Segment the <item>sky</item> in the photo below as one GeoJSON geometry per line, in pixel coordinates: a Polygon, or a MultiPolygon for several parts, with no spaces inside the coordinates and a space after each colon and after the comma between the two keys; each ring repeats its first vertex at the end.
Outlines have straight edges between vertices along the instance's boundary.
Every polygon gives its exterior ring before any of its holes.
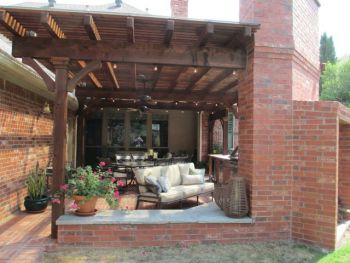
{"type": "MultiPolygon", "coordinates": [[[[321,6],[319,14],[320,16],[320,34],[324,32],[333,37],[337,55],[338,57],[342,57],[346,55],[350,55],[350,36],[347,25],[350,24],[349,21],[350,0],[320,0],[321,6]]],[[[189,0],[189,17],[193,18],[214,20],[235,21],[239,21],[239,0],[189,0]]],[[[124,2],[134,6],[142,10],[146,10],[148,8],[149,13],[157,15],[170,16],[170,0],[123,0],[124,2]]],[[[27,1],[28,2],[40,2],[47,3],[47,0],[0,0],[0,5],[9,5],[27,1]]],[[[57,3],[79,3],[87,5],[91,5],[96,4],[96,0],[56,0],[57,3]]],[[[115,0],[99,0],[97,4],[110,3],[115,0]]]]}

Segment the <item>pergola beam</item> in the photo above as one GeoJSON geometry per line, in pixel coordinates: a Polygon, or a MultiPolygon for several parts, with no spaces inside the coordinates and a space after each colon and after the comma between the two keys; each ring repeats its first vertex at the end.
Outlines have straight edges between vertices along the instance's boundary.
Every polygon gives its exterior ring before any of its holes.
{"type": "Polygon", "coordinates": [[[239,81],[236,79],[234,80],[228,84],[223,88],[218,91],[219,92],[223,93],[227,93],[230,89],[232,92],[236,92],[238,89],[238,87],[239,81]]]}
{"type": "Polygon", "coordinates": [[[173,20],[168,20],[166,24],[165,36],[164,41],[165,46],[168,47],[172,44],[171,43],[173,36],[175,24],[175,21],[173,20]]]}
{"type": "Polygon", "coordinates": [[[201,34],[198,41],[198,46],[200,47],[204,47],[207,43],[208,41],[214,33],[214,24],[210,23],[208,23],[205,27],[201,33],[201,34]]]}
{"type": "Polygon", "coordinates": [[[186,89],[187,92],[188,90],[188,92],[192,90],[193,90],[196,85],[207,73],[210,69],[211,68],[203,68],[200,73],[194,73],[195,76],[194,77],[188,85],[186,89]]]}
{"type": "MultiPolygon", "coordinates": [[[[40,21],[43,26],[47,29],[51,36],[55,39],[66,39],[66,37],[63,31],[55,20],[48,12],[45,12],[41,14],[40,21]]],[[[94,74],[95,73],[89,73],[88,75],[91,80],[97,88],[102,88],[102,85],[98,80],[94,74]]],[[[87,63],[83,60],[78,60],[78,64],[79,64],[81,68],[85,68],[87,63]]],[[[70,56],[68,55],[66,56],[54,56],[46,57],[46,59],[50,59],[53,57],[65,57],[69,58],[70,56]]],[[[34,57],[32,56],[27,56],[30,57],[34,57]]]]}
{"type": "Polygon", "coordinates": [[[135,42],[135,33],[134,22],[134,18],[132,17],[127,17],[126,25],[127,29],[127,38],[129,43],[134,44],[135,42]]]}
{"type": "Polygon", "coordinates": [[[162,69],[162,66],[157,66],[157,70],[154,73],[153,78],[153,82],[151,88],[152,92],[155,89],[160,78],[161,73],[162,69]]]}
{"type": "Polygon", "coordinates": [[[130,45],[123,45],[118,41],[104,40],[98,41],[92,40],[70,39],[34,38],[15,38],[13,42],[13,56],[18,57],[48,58],[55,57],[68,57],[74,60],[96,60],[116,62],[131,63],[152,64],[156,62],[159,65],[189,66],[196,67],[209,67],[224,68],[241,69],[245,68],[246,62],[246,53],[243,49],[211,48],[204,49],[192,47],[171,47],[166,50],[160,45],[146,43],[130,45]]]}
{"type": "Polygon", "coordinates": [[[170,85],[168,90],[170,91],[168,92],[172,93],[174,90],[177,84],[178,79],[181,75],[182,73],[186,72],[187,68],[188,67],[181,67],[174,76],[174,77],[170,85]]]}
{"type": "MultiPolygon", "coordinates": [[[[162,91],[159,90],[147,92],[147,95],[151,96],[153,100],[166,101],[190,101],[197,102],[220,103],[224,103],[230,105],[234,102],[234,96],[224,96],[228,94],[220,92],[210,93],[205,93],[198,91],[194,91],[190,93],[185,91],[179,92],[174,92],[170,95],[168,90],[164,90],[162,91]]],[[[112,99],[131,99],[129,100],[137,99],[138,94],[130,89],[114,91],[105,89],[99,90],[88,88],[80,89],[76,89],[76,97],[88,97],[112,99]]]]}
{"type": "MultiPolygon", "coordinates": [[[[89,36],[90,39],[99,41],[102,39],[99,32],[97,27],[93,19],[92,15],[85,15],[84,18],[84,26],[86,31],[89,36]]],[[[106,66],[112,81],[115,87],[115,88],[119,89],[120,88],[119,85],[113,66],[111,62],[106,62],[106,66]]]]}
{"type": "MultiPolygon", "coordinates": [[[[212,111],[213,109],[213,105],[211,104],[200,104],[196,105],[196,104],[192,102],[180,103],[175,104],[174,102],[158,102],[158,103],[154,105],[149,104],[146,106],[150,109],[157,109],[176,110],[180,110],[203,111],[212,111]]],[[[136,109],[143,104],[138,102],[134,103],[133,101],[128,101],[118,100],[113,102],[111,101],[100,100],[98,103],[94,103],[93,105],[87,106],[86,112],[90,112],[94,110],[92,109],[99,109],[102,107],[110,107],[124,109],[131,109],[129,108],[136,109]]],[[[215,110],[222,110],[222,106],[218,106],[215,110]]]]}
{"type": "Polygon", "coordinates": [[[231,75],[232,75],[233,71],[234,70],[228,69],[223,71],[220,74],[212,80],[206,87],[201,90],[204,92],[209,92],[219,85],[219,83],[231,75]]]}
{"type": "Polygon", "coordinates": [[[67,91],[72,92],[75,88],[79,81],[80,81],[90,72],[101,68],[102,65],[100,61],[93,61],[88,64],[79,72],[68,82],[67,91]]]}

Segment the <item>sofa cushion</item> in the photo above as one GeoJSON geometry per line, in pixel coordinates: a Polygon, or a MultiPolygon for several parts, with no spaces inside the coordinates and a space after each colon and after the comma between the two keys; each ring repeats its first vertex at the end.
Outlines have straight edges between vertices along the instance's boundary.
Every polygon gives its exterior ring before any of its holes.
{"type": "Polygon", "coordinates": [[[134,174],[137,182],[139,185],[139,191],[140,193],[144,193],[148,191],[147,188],[147,187],[141,185],[145,185],[145,176],[151,175],[152,174],[150,169],[146,168],[144,169],[133,169],[134,174]]]}
{"type": "Polygon", "coordinates": [[[202,193],[202,189],[201,185],[197,184],[198,185],[182,185],[181,188],[183,192],[185,197],[189,197],[198,195],[202,193]]]}
{"type": "Polygon", "coordinates": [[[161,175],[163,176],[160,176],[157,180],[160,186],[161,186],[162,192],[168,192],[171,187],[169,180],[167,176],[161,175]]]}
{"type": "Polygon", "coordinates": [[[205,193],[214,191],[214,183],[210,182],[205,182],[204,184],[200,185],[201,191],[201,193],[205,193]]]}
{"type": "Polygon", "coordinates": [[[182,179],[182,185],[191,185],[202,184],[204,183],[203,178],[203,176],[199,174],[192,175],[188,174],[183,174],[181,175],[182,179]]]}
{"type": "Polygon", "coordinates": [[[149,188],[147,189],[154,193],[158,193],[162,192],[162,188],[160,184],[158,183],[157,178],[153,177],[155,176],[150,175],[149,176],[145,176],[145,181],[147,185],[149,185],[151,186],[146,188],[149,188]]]}
{"type": "Polygon", "coordinates": [[[184,195],[183,190],[181,186],[177,186],[175,187],[171,187],[169,191],[166,193],[160,193],[161,202],[169,202],[176,201],[180,200],[184,198],[184,195]]]}
{"type": "Polygon", "coordinates": [[[191,169],[195,170],[194,164],[192,163],[185,163],[181,164],[177,164],[179,168],[181,176],[183,174],[189,174],[189,170],[191,169]]]}
{"type": "Polygon", "coordinates": [[[181,185],[181,178],[180,171],[178,165],[170,165],[168,166],[164,166],[164,170],[162,170],[162,174],[165,176],[167,176],[172,187],[176,186],[181,185]]]}

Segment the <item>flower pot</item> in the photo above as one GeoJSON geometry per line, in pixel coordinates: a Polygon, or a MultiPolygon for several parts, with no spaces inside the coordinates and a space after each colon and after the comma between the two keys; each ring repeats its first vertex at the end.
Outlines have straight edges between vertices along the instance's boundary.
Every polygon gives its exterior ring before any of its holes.
{"type": "Polygon", "coordinates": [[[45,210],[47,207],[49,199],[47,196],[43,196],[39,199],[34,200],[32,199],[28,196],[26,196],[24,201],[24,205],[26,209],[27,212],[34,213],[39,213],[45,211],[45,210]]]}
{"type": "Polygon", "coordinates": [[[97,210],[95,208],[98,197],[91,197],[90,199],[86,199],[86,197],[84,196],[73,195],[73,198],[75,202],[78,206],[79,208],[74,212],[78,215],[93,215],[95,214],[97,210]]]}

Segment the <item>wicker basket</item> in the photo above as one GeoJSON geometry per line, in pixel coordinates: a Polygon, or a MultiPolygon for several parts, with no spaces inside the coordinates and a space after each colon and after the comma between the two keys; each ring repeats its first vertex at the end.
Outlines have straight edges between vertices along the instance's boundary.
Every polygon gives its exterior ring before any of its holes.
{"type": "Polygon", "coordinates": [[[223,204],[224,200],[223,196],[224,196],[223,194],[225,186],[220,184],[215,184],[214,193],[214,199],[216,204],[223,210],[223,204]]]}
{"type": "Polygon", "coordinates": [[[243,217],[247,215],[249,211],[248,200],[246,190],[246,185],[243,177],[234,177],[225,185],[215,185],[214,194],[215,201],[217,205],[221,208],[228,217],[232,217],[236,218],[239,217],[243,217]]]}

